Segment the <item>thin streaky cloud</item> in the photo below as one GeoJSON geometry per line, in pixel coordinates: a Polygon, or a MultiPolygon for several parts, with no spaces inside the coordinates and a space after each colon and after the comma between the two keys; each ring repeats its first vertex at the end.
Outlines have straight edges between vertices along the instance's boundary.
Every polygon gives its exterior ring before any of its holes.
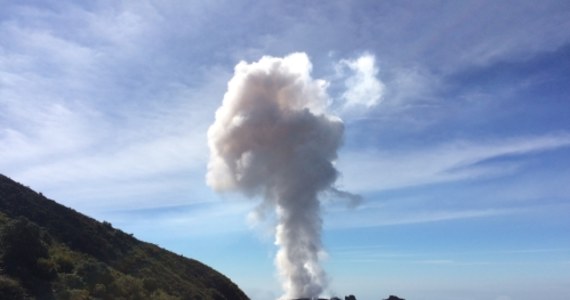
{"type": "Polygon", "coordinates": [[[463,210],[443,211],[433,210],[421,212],[402,213],[396,214],[397,213],[388,214],[377,210],[359,213],[355,213],[355,217],[351,218],[345,218],[341,219],[337,216],[332,215],[327,218],[324,226],[329,230],[351,228],[364,228],[390,226],[419,224],[467,219],[482,218],[501,216],[518,213],[522,211],[521,209],[484,209],[474,210],[463,210]]]}
{"type": "Polygon", "coordinates": [[[497,169],[492,166],[478,166],[477,164],[491,159],[509,155],[521,155],[558,149],[570,146],[570,135],[563,133],[529,137],[504,139],[493,141],[472,142],[459,141],[412,151],[391,152],[375,151],[349,151],[341,156],[339,163],[342,176],[341,181],[348,189],[361,192],[379,191],[434,183],[449,182],[467,179],[475,179],[511,170],[516,171],[517,165],[510,165],[511,169],[502,167],[497,169]]]}

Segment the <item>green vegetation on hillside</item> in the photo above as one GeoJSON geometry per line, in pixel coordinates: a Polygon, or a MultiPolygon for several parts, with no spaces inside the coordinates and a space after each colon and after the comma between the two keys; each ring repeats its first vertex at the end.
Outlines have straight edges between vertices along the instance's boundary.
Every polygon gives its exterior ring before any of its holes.
{"type": "Polygon", "coordinates": [[[226,277],[200,262],[177,255],[152,244],[142,242],[104,222],[99,222],[61,205],[0,174],[0,299],[182,299],[240,300],[249,298],[226,277]]]}

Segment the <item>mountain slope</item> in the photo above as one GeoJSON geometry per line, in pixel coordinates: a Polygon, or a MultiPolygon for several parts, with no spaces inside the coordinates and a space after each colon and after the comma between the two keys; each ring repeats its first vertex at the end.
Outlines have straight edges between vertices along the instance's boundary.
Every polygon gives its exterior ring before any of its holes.
{"type": "Polygon", "coordinates": [[[24,299],[28,297],[40,299],[198,299],[235,300],[248,299],[246,295],[226,277],[209,267],[195,260],[185,258],[148,243],[142,242],[104,222],[102,223],[61,205],[4,176],[0,175],[0,267],[0,299],[24,299]]]}

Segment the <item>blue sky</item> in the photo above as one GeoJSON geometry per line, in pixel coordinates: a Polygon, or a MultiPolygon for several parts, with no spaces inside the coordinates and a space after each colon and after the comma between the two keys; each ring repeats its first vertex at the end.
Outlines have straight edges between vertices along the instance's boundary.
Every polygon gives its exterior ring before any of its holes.
{"type": "Polygon", "coordinates": [[[376,299],[393,293],[409,299],[491,299],[496,300],[565,299],[570,292],[570,102],[570,4],[566,1],[243,1],[88,1],[4,1],[0,4],[0,172],[64,204],[100,220],[106,220],[144,240],[203,261],[228,275],[255,300],[276,298],[281,293],[273,264],[274,248],[271,221],[253,226],[247,217],[258,201],[231,194],[216,195],[204,184],[208,154],[206,135],[238,61],[257,62],[263,55],[280,56],[305,51],[313,64],[312,76],[329,82],[330,111],[344,119],[345,137],[337,165],[341,175],[337,186],[363,196],[363,204],[353,209],[333,199],[323,198],[324,244],[328,254],[324,264],[330,278],[330,292],[342,295],[353,293],[360,299],[376,299]],[[373,65],[358,66],[359,58],[372,59],[373,65]]]}

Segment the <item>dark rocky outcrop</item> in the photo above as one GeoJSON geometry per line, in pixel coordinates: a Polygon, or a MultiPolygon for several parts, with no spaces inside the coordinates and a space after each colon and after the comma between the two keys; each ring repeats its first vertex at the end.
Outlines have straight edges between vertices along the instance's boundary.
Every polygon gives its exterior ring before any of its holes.
{"type": "Polygon", "coordinates": [[[398,296],[391,295],[386,299],[383,300],[405,300],[405,299],[397,297],[398,296]]]}

